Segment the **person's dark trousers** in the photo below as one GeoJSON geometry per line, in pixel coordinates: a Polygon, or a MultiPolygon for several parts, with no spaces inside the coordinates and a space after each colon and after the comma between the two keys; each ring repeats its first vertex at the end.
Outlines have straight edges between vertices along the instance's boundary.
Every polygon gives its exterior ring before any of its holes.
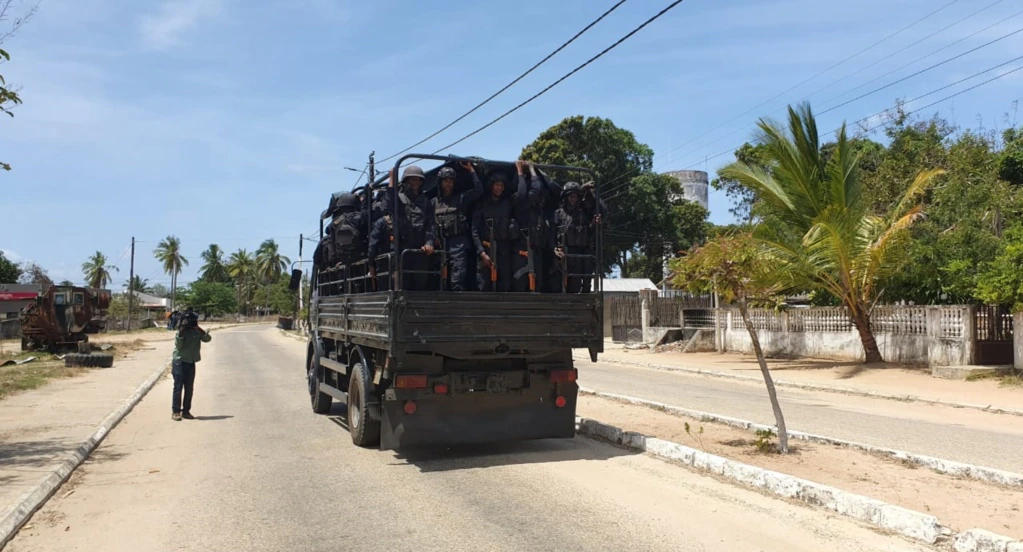
{"type": "Polygon", "coordinates": [[[196,371],[196,367],[195,363],[189,363],[176,360],[172,364],[172,374],[174,382],[172,405],[172,413],[190,412],[196,371]],[[185,393],[182,401],[182,389],[185,393]]]}
{"type": "Polygon", "coordinates": [[[473,249],[471,241],[467,236],[456,236],[446,238],[448,269],[448,290],[453,291],[466,291],[466,285],[468,278],[469,258],[473,249]]]}

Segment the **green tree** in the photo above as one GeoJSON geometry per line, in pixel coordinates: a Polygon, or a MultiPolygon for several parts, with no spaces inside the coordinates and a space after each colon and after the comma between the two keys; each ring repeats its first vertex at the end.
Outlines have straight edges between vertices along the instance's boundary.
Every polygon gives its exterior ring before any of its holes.
{"type": "Polygon", "coordinates": [[[7,283],[12,284],[18,282],[22,274],[22,268],[16,263],[8,259],[3,251],[0,249],[0,283],[7,283]]]}
{"type": "MultiPolygon", "coordinates": [[[[0,64],[10,60],[10,55],[2,46],[10,38],[15,35],[22,26],[32,18],[38,8],[38,2],[33,5],[22,15],[16,15],[11,13],[14,4],[12,0],[0,0],[0,23],[11,21],[10,25],[0,31],[0,64]]],[[[10,118],[14,116],[13,108],[22,103],[21,99],[16,88],[8,84],[2,75],[0,75],[0,114],[7,114],[10,118]]],[[[0,162],[0,169],[10,171],[12,167],[8,163],[0,162]]]]}
{"type": "MultiPolygon", "coordinates": [[[[159,298],[166,298],[171,294],[165,285],[157,283],[151,286],[148,292],[141,290],[144,293],[149,293],[149,294],[159,298]]],[[[144,280],[144,282],[148,282],[148,280],[144,280]]]]}
{"type": "MultiPolygon", "coordinates": [[[[706,213],[700,206],[682,200],[680,184],[675,178],[651,173],[653,162],[653,149],[637,140],[632,132],[618,127],[609,119],[578,115],[565,119],[544,131],[521,151],[521,158],[544,164],[577,166],[593,170],[598,174],[602,198],[606,201],[611,211],[605,225],[605,233],[602,270],[607,274],[616,265],[625,273],[630,271],[630,259],[639,252],[651,259],[664,257],[664,243],[670,242],[675,250],[683,249],[704,238],[706,213]]],[[[561,182],[583,179],[584,175],[555,173],[550,175],[561,182]]],[[[650,273],[660,279],[661,267],[652,261],[646,264],[650,273]]]]}
{"type": "Polygon", "coordinates": [[[97,251],[85,262],[81,266],[85,280],[86,286],[94,288],[105,288],[112,278],[111,277],[110,270],[118,271],[117,267],[108,265],[106,256],[101,251],[97,251]]]}
{"type": "Polygon", "coordinates": [[[276,282],[288,267],[290,263],[290,259],[280,253],[278,244],[272,239],[268,239],[263,242],[257,250],[255,259],[257,276],[264,283],[276,282]]]}
{"type": "Polygon", "coordinates": [[[227,266],[228,272],[234,281],[239,309],[246,314],[248,313],[248,299],[256,289],[254,285],[257,281],[256,262],[252,255],[244,249],[239,249],[230,256],[227,266]]]}
{"type": "Polygon", "coordinates": [[[1003,305],[1010,305],[1017,311],[1023,309],[1023,224],[1017,223],[1006,231],[1003,242],[997,255],[992,261],[985,264],[977,280],[976,295],[983,301],[990,304],[1003,305]]]}
{"type": "Polygon", "coordinates": [[[201,257],[204,263],[200,270],[200,280],[208,282],[229,283],[231,278],[228,272],[224,257],[224,253],[218,244],[210,244],[207,250],[201,253],[201,257]]]}
{"type": "Polygon", "coordinates": [[[221,316],[227,313],[234,312],[238,307],[234,290],[230,284],[215,282],[200,281],[191,282],[187,289],[182,290],[182,301],[185,302],[196,311],[206,316],[221,316]]]}
{"type": "Polygon", "coordinates": [[[788,453],[788,436],[784,418],[771,373],[767,365],[757,332],[749,316],[749,307],[754,306],[779,306],[782,287],[776,273],[778,262],[770,257],[770,253],[757,243],[749,233],[719,236],[694,249],[687,255],[673,262],[674,285],[692,292],[707,294],[717,292],[723,301],[737,305],[751,341],[768,393],[778,430],[780,451],[788,453]]]}
{"type": "Polygon", "coordinates": [[[723,178],[736,180],[758,193],[765,213],[764,221],[757,228],[756,235],[768,248],[777,265],[779,276],[787,279],[788,287],[809,290],[823,289],[838,297],[847,308],[860,337],[868,364],[883,361],[870,324],[870,311],[879,296],[878,284],[893,270],[895,253],[900,253],[910,236],[907,230],[924,213],[918,200],[941,170],[921,172],[884,217],[872,214],[872,198],[865,195],[858,170],[858,157],[852,149],[844,126],[839,132],[835,149],[828,162],[823,159],[816,121],[809,106],[804,104],[797,109],[789,107],[788,129],[763,119],[759,123],[759,143],[765,145],[774,168],[769,172],[762,167],[736,162],[719,171],[723,178]]]}
{"type": "Polygon", "coordinates": [[[188,266],[189,260],[182,255],[181,248],[181,242],[176,236],[170,235],[162,240],[154,251],[154,255],[161,264],[164,272],[171,276],[170,307],[173,310],[176,306],[176,302],[177,278],[184,266],[188,266]]]}
{"type": "MultiPolygon", "coordinates": [[[[732,204],[729,211],[735,218],[747,224],[752,222],[754,215],[753,208],[757,199],[755,191],[745,186],[739,181],[721,178],[720,175],[711,181],[711,186],[717,190],[723,190],[732,204]]],[[[761,144],[754,145],[747,142],[734,152],[736,162],[761,167],[766,171],[770,171],[770,161],[766,154],[766,147],[761,144]]]]}
{"type": "Polygon", "coordinates": [[[75,284],[71,281],[66,279],[61,281],[58,285],[64,287],[73,287],[74,285],[75,284]]]}
{"type": "Polygon", "coordinates": [[[1010,128],[1004,131],[1003,136],[1004,148],[1000,156],[998,163],[998,174],[1001,179],[1014,186],[1023,186],[1023,129],[1010,128]]]}
{"type": "Polygon", "coordinates": [[[127,290],[141,293],[152,294],[152,290],[148,284],[148,279],[144,279],[135,274],[129,282],[125,282],[122,287],[123,287],[127,290]]]}

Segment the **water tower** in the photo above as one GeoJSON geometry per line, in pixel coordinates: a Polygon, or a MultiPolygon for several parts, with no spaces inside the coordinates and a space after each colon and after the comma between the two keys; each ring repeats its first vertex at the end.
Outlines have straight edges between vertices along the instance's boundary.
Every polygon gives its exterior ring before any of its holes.
{"type": "Polygon", "coordinates": [[[709,209],[709,198],[708,200],[709,186],[708,173],[704,171],[694,170],[679,170],[663,173],[677,179],[681,184],[684,199],[697,203],[704,207],[705,209],[709,209]]]}

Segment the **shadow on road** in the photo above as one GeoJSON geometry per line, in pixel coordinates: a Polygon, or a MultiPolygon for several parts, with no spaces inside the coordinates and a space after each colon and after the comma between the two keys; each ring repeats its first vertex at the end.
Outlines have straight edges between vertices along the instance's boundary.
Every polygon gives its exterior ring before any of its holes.
{"type": "Polygon", "coordinates": [[[194,420],[203,421],[207,421],[224,420],[234,418],[234,416],[230,415],[214,415],[212,416],[195,416],[194,420]]]}
{"type": "Polygon", "coordinates": [[[604,461],[623,456],[630,456],[640,454],[635,451],[619,448],[582,437],[571,439],[553,439],[445,447],[420,448],[395,452],[395,458],[402,461],[393,465],[414,465],[421,472],[437,472],[530,464],[577,461],[581,460],[604,461]]]}
{"type": "MultiPolygon", "coordinates": [[[[636,455],[641,453],[578,436],[573,439],[552,439],[471,445],[420,447],[405,450],[389,451],[397,461],[390,465],[397,466],[413,465],[423,472],[437,472],[528,464],[590,460],[603,461],[618,457],[636,455]]],[[[349,430],[346,408],[343,403],[335,403],[335,407],[328,419],[347,434],[349,430]]]]}

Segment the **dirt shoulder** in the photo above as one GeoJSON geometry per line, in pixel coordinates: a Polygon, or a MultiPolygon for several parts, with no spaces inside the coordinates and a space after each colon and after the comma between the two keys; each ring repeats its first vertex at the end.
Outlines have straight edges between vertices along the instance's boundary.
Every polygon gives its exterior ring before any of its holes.
{"type": "MultiPolygon", "coordinates": [[[[1009,410],[1023,410],[1023,386],[1001,385],[999,380],[956,381],[934,378],[927,367],[892,364],[866,366],[861,364],[817,359],[769,359],[768,364],[777,381],[799,384],[823,386],[854,391],[966,404],[989,405],[1009,410]]],[[[760,379],[761,375],[755,357],[733,353],[704,353],[656,352],[647,349],[627,350],[614,344],[601,354],[600,360],[669,366],[692,370],[709,371],[760,379]]]]}
{"type": "Polygon", "coordinates": [[[795,452],[788,455],[758,452],[753,443],[756,435],[732,427],[675,416],[644,407],[628,405],[597,397],[580,396],[577,412],[579,416],[590,418],[627,430],[683,444],[709,453],[849,491],[910,509],[935,515],[940,521],[957,531],[980,528],[1016,538],[1023,538],[1023,492],[983,482],[939,474],[927,469],[835,446],[789,441],[795,452]],[[691,431],[684,429],[688,422],[691,431]]]}

